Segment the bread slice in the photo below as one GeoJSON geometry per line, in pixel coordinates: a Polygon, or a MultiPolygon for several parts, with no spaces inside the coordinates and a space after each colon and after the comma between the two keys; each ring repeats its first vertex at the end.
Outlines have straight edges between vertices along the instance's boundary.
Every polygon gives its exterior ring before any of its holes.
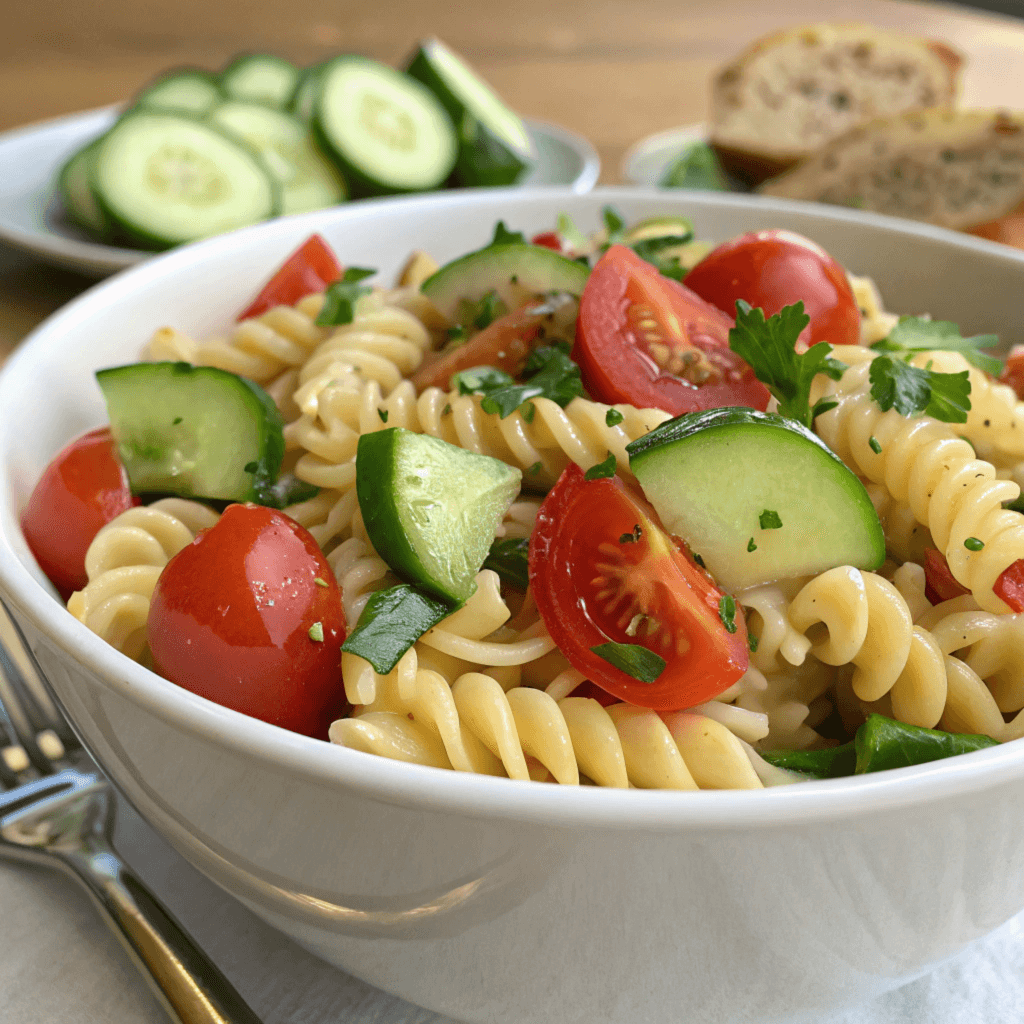
{"type": "Polygon", "coordinates": [[[857,23],[820,23],[789,28],[756,41],[714,77],[711,92],[710,140],[727,171],[752,185],[781,172],[862,122],[912,109],[953,104],[963,58],[946,44],[857,23]]]}
{"type": "Polygon", "coordinates": [[[1024,115],[998,111],[942,108],[915,112],[875,121],[848,133],[785,174],[762,185],[759,191],[763,194],[860,208],[962,230],[1006,216],[1024,200],[1024,115]]]}

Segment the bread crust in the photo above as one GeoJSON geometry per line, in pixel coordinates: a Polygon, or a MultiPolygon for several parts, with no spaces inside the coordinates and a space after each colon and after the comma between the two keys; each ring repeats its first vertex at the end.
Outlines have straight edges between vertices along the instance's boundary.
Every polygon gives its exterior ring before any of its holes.
{"type": "MultiPolygon", "coordinates": [[[[848,206],[914,219],[960,230],[974,229],[1007,216],[1024,201],[1024,115],[998,110],[935,108],[876,120],[852,130],[780,176],[764,183],[759,190],[762,194],[848,206]]],[[[998,232],[997,226],[987,228],[987,238],[998,232]]]]}
{"type": "Polygon", "coordinates": [[[860,122],[906,110],[953,104],[964,58],[949,44],[858,23],[824,22],[787,28],[758,39],[716,74],[712,82],[709,140],[727,171],[752,186],[789,168],[860,122]]]}

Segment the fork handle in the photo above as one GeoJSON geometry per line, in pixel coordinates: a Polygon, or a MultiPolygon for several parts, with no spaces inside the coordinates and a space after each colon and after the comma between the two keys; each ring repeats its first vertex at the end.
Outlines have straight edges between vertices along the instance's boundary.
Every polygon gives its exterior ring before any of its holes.
{"type": "Polygon", "coordinates": [[[111,927],[149,982],[155,994],[173,1020],[179,1024],[261,1024],[260,1019],[246,1003],[228,980],[127,865],[110,850],[104,849],[63,858],[71,873],[83,883],[111,927]]]}

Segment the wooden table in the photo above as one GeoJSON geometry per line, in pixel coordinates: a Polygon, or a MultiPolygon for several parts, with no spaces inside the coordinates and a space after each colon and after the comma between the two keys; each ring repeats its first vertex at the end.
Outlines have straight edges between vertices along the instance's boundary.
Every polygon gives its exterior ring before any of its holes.
{"type": "MultiPolygon", "coordinates": [[[[81,4],[6,4],[0,37],[0,130],[122,100],[163,70],[186,63],[217,69],[239,51],[271,51],[301,64],[318,61],[338,52],[355,51],[401,65],[419,37],[436,34],[462,53],[520,113],[564,125],[592,139],[603,161],[602,183],[618,182],[621,158],[630,144],[651,133],[704,119],[711,72],[753,38],[784,25],[821,18],[820,0],[720,0],[716,5],[700,0],[523,0],[503,9],[483,0],[444,5],[432,0],[392,0],[384,4],[306,0],[160,0],[88,0],[81,4]]],[[[962,102],[974,106],[1024,105],[1024,21],[991,15],[961,7],[877,0],[835,0],[828,8],[829,17],[896,27],[952,42],[968,56],[962,102]]],[[[91,284],[91,280],[51,268],[0,246],[0,362],[36,323],[91,284]]]]}

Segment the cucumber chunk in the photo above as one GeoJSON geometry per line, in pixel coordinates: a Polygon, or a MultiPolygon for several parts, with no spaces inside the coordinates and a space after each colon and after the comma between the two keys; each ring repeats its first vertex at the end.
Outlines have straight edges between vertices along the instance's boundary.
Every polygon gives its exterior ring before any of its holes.
{"type": "Polygon", "coordinates": [[[326,64],[320,63],[300,70],[299,77],[292,95],[287,104],[287,110],[294,116],[308,124],[312,118],[320,85],[320,75],[326,64]]]}
{"type": "Polygon", "coordinates": [[[256,384],[231,372],[211,367],[194,367],[187,363],[161,362],[132,364],[98,371],[96,376],[106,401],[113,435],[134,493],[162,493],[189,497],[274,504],[273,488],[284,454],[282,418],[271,398],[256,384]]]}
{"type": "Polygon", "coordinates": [[[509,309],[517,309],[528,297],[554,292],[567,293],[580,297],[589,275],[589,268],[548,248],[524,243],[512,242],[494,244],[455,260],[442,267],[421,285],[421,290],[444,316],[454,322],[460,302],[476,302],[493,290],[509,309]]]}
{"type": "Polygon", "coordinates": [[[209,115],[211,122],[243,140],[259,153],[271,175],[278,181],[282,191],[282,214],[288,214],[326,208],[344,201],[346,197],[345,185],[335,168],[316,147],[306,125],[290,115],[257,103],[238,101],[229,101],[215,107],[209,115]]]}
{"type": "Polygon", "coordinates": [[[427,86],[443,104],[459,134],[459,153],[456,165],[456,176],[460,184],[471,186],[496,186],[514,183],[536,158],[534,144],[521,118],[505,105],[494,90],[458,55],[437,38],[422,41],[407,67],[407,73],[427,86]]]}
{"type": "Polygon", "coordinates": [[[284,59],[268,54],[245,54],[237,57],[220,73],[220,85],[226,95],[233,99],[261,103],[284,111],[295,90],[300,73],[296,67],[284,59]]]}
{"type": "Polygon", "coordinates": [[[138,94],[134,102],[135,106],[201,115],[205,113],[225,97],[215,78],[207,72],[197,68],[184,68],[165,74],[138,94]]]}
{"type": "Polygon", "coordinates": [[[885,557],[885,541],[878,517],[862,482],[819,438],[796,421],[749,409],[725,408],[685,415],[669,421],[627,446],[631,469],[668,531],[686,541],[722,587],[732,592],[779,579],[819,573],[841,564],[868,570],[878,569],[885,557]]]}
{"type": "Polygon", "coordinates": [[[401,428],[389,428],[360,436],[356,459],[356,483],[357,495],[367,533],[375,550],[401,578],[444,600],[463,602],[475,590],[475,578],[490,550],[496,528],[519,491],[521,472],[499,460],[463,449],[427,435],[413,433],[401,428]]]}
{"type": "Polygon", "coordinates": [[[458,152],[455,132],[447,113],[433,94],[418,81],[373,60],[356,56],[339,56],[322,69],[312,122],[315,138],[337,162],[355,197],[428,190],[440,187],[450,175],[458,152]]]}
{"type": "Polygon", "coordinates": [[[280,211],[280,189],[257,154],[249,146],[215,126],[189,116],[157,110],[137,109],[127,112],[99,143],[93,160],[91,186],[103,211],[135,242],[146,247],[163,248],[213,235],[276,216],[280,211]]]}
{"type": "Polygon", "coordinates": [[[94,141],[72,155],[59,172],[58,188],[65,211],[70,220],[94,236],[105,237],[110,233],[110,223],[96,199],[90,186],[91,167],[99,140],[94,141]]]}

